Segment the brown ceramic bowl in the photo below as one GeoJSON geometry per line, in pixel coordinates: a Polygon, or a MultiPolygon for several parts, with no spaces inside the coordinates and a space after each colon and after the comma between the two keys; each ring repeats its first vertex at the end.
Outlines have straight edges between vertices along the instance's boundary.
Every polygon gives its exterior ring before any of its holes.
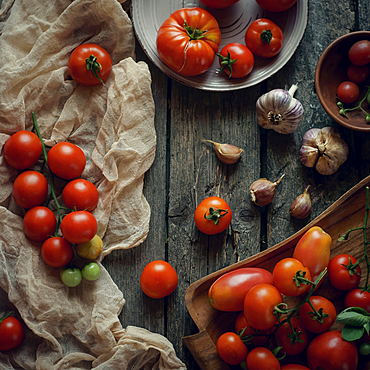
{"type": "MultiPolygon", "coordinates": [[[[319,59],[316,67],[315,78],[315,85],[317,94],[322,105],[331,118],[343,126],[356,131],[370,132],[370,123],[366,123],[365,117],[364,113],[357,109],[351,112],[347,112],[347,118],[339,114],[339,109],[337,105],[336,91],[339,84],[344,81],[348,80],[346,73],[350,63],[348,56],[349,48],[356,42],[365,39],[370,41],[370,31],[360,31],[347,34],[338,38],[327,47],[319,59]]],[[[370,83],[370,76],[365,82],[359,85],[360,89],[360,96],[356,102],[350,105],[344,104],[345,108],[357,105],[364,96],[370,83]]],[[[366,111],[370,113],[370,107],[365,100],[362,106],[366,111]]]]}

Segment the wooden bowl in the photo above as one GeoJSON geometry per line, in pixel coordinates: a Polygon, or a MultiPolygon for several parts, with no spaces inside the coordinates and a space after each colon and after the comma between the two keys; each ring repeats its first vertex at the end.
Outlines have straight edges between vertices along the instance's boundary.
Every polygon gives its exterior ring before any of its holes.
{"type": "MultiPolygon", "coordinates": [[[[356,42],[365,39],[370,41],[370,31],[359,31],[347,34],[338,38],[327,47],[319,59],[316,67],[315,76],[315,86],[318,97],[322,105],[331,118],[343,126],[353,130],[360,131],[370,132],[370,123],[366,123],[365,117],[364,113],[357,109],[351,112],[347,112],[347,118],[339,114],[339,109],[337,105],[336,91],[339,84],[344,81],[348,81],[347,74],[347,69],[351,63],[348,57],[349,48],[356,42]]],[[[359,85],[360,89],[360,95],[356,102],[350,105],[344,104],[345,108],[349,107],[356,106],[366,93],[367,89],[366,87],[370,82],[368,78],[363,84],[359,85]]],[[[365,100],[362,107],[370,113],[370,107],[365,100]]]]}
{"type": "MultiPolygon", "coordinates": [[[[343,253],[349,253],[357,259],[363,255],[364,249],[363,231],[359,230],[351,233],[347,241],[338,242],[338,238],[352,228],[363,226],[364,222],[366,199],[366,187],[370,187],[370,175],[345,194],[312,222],[284,241],[256,255],[222,269],[200,279],[189,286],[185,293],[185,302],[190,315],[198,328],[200,333],[182,338],[185,344],[202,370],[228,370],[232,368],[220,359],[217,353],[216,344],[218,337],[226,331],[234,331],[235,320],[239,312],[223,312],[215,309],[209,304],[208,293],[209,288],[215,280],[224,274],[242,267],[262,267],[272,272],[276,263],[283,258],[292,256],[295,246],[304,233],[313,226],[319,226],[332,236],[331,257],[343,253]]],[[[317,295],[322,295],[330,299],[334,304],[339,314],[344,308],[344,297],[347,292],[334,289],[326,275],[317,291],[317,295]]],[[[290,307],[295,307],[301,299],[294,297],[284,297],[284,301],[290,307]]],[[[305,354],[288,358],[295,363],[305,364],[305,354]]],[[[368,358],[359,364],[357,370],[370,369],[370,362],[368,358]]],[[[364,286],[366,271],[366,264],[362,262],[361,267],[363,274],[360,286],[364,286]]],[[[339,329],[341,324],[335,323],[332,328],[339,329]]],[[[370,233],[370,221],[366,231],[370,233]]]]}

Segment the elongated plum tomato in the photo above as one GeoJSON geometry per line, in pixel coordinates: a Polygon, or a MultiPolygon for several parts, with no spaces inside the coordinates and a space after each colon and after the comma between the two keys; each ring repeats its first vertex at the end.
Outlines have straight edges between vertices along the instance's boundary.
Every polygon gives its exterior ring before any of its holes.
{"type": "Polygon", "coordinates": [[[248,370],[280,370],[280,364],[275,355],[268,348],[262,347],[256,347],[251,350],[248,354],[246,360],[246,365],[248,370]]]}
{"type": "Polygon", "coordinates": [[[158,31],[157,35],[156,44],[158,53],[162,61],[170,68],[181,75],[190,76],[198,75],[208,70],[212,65],[221,40],[221,34],[217,20],[207,11],[198,7],[193,8],[183,8],[176,11],[162,24],[158,31]]]}
{"type": "Polygon", "coordinates": [[[233,365],[237,365],[244,361],[248,353],[248,350],[246,346],[238,335],[232,332],[226,332],[219,337],[216,344],[217,354],[218,352],[219,357],[227,363],[233,365]]]}
{"type": "Polygon", "coordinates": [[[271,273],[265,269],[253,267],[244,267],[224,274],[213,283],[209,289],[208,294],[211,305],[216,309],[222,311],[243,311],[244,303],[244,299],[249,290],[256,285],[262,283],[273,284],[273,277],[271,273]]]}
{"type": "Polygon", "coordinates": [[[201,0],[202,3],[208,7],[216,9],[223,9],[232,5],[238,2],[240,0],[201,0]]]}

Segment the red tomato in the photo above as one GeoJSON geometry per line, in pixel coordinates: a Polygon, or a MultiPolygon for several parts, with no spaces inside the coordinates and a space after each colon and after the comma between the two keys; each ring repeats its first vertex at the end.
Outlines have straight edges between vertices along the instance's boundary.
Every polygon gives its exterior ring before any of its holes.
{"type": "Polygon", "coordinates": [[[370,41],[368,40],[361,40],[352,45],[352,46],[349,51],[349,58],[352,63],[359,66],[363,66],[369,63],[370,63],[370,41]]]}
{"type": "Polygon", "coordinates": [[[40,156],[42,152],[42,145],[40,140],[37,135],[32,132],[25,130],[20,130],[14,134],[6,141],[4,145],[3,150],[4,157],[7,163],[14,168],[19,169],[26,169],[32,166],[36,163],[40,156]]]}
{"type": "Polygon", "coordinates": [[[90,43],[79,45],[71,54],[68,63],[68,70],[72,79],[83,85],[90,86],[97,85],[107,80],[112,68],[112,61],[108,52],[98,45],[90,43]]]}
{"type": "Polygon", "coordinates": [[[244,304],[244,314],[249,324],[254,328],[260,330],[267,330],[273,327],[277,323],[277,319],[273,312],[276,305],[282,303],[282,297],[277,288],[270,284],[259,284],[250,289],[245,297],[244,304]]]}
{"type": "Polygon", "coordinates": [[[270,20],[266,18],[262,18],[256,20],[251,23],[246,32],[245,37],[245,42],[247,47],[251,50],[253,54],[259,56],[263,58],[270,58],[275,56],[281,51],[283,44],[283,33],[279,26],[270,20]]]}
{"type": "Polygon", "coordinates": [[[336,309],[333,303],[326,298],[321,296],[311,296],[309,300],[311,301],[312,307],[308,302],[303,304],[300,309],[300,318],[305,328],[309,331],[313,333],[322,333],[330,329],[330,328],[334,323],[336,319],[336,309]],[[319,316],[315,315],[312,306],[317,310],[319,316]]]}
{"type": "Polygon", "coordinates": [[[84,179],[77,179],[68,183],[64,188],[62,194],[63,200],[65,204],[69,209],[84,210],[91,212],[96,208],[99,198],[99,194],[97,189],[95,185],[88,181],[84,179]]]}
{"type": "Polygon", "coordinates": [[[47,160],[49,168],[54,174],[63,179],[68,180],[74,179],[80,176],[84,169],[86,164],[86,160],[84,152],[77,146],[71,143],[67,142],[60,142],[52,147],[49,152],[47,160]]]}
{"type": "Polygon", "coordinates": [[[157,35],[156,44],[158,53],[161,59],[166,65],[179,74],[187,76],[194,76],[205,72],[213,65],[214,58],[220,44],[221,34],[217,20],[207,11],[198,7],[193,8],[183,8],[176,11],[162,24],[158,31],[157,35]]]}
{"type": "Polygon", "coordinates": [[[197,227],[200,231],[204,233],[209,235],[213,235],[221,232],[227,229],[231,222],[232,218],[232,212],[227,202],[220,198],[215,196],[211,196],[203,200],[197,207],[194,214],[194,220],[197,227]]]}
{"type": "Polygon", "coordinates": [[[280,370],[280,363],[274,355],[270,350],[264,347],[257,347],[252,349],[247,356],[246,360],[247,370],[280,370]]]}
{"type": "Polygon", "coordinates": [[[61,231],[65,239],[74,244],[81,244],[89,242],[95,235],[97,231],[97,222],[94,216],[90,212],[84,211],[75,211],[66,215],[63,219],[60,226],[61,231]]]}
{"type": "Polygon", "coordinates": [[[57,223],[56,218],[54,214],[49,208],[42,206],[38,206],[32,208],[28,210],[24,217],[23,222],[23,230],[26,236],[31,240],[38,242],[42,242],[53,235],[56,231],[57,223]]]}
{"type": "Polygon", "coordinates": [[[362,290],[357,288],[352,290],[351,290],[346,294],[344,303],[345,307],[345,308],[354,307],[358,307],[362,308],[368,312],[370,313],[370,292],[366,291],[360,291],[362,290]]]}
{"type": "Polygon", "coordinates": [[[282,12],[287,10],[293,6],[296,2],[298,0],[256,0],[257,4],[263,9],[272,12],[282,12]]]}
{"type": "Polygon", "coordinates": [[[7,314],[0,318],[0,351],[7,351],[12,349],[18,346],[22,341],[24,337],[24,332],[23,327],[21,323],[17,318],[10,316],[7,314]]]}
{"type": "Polygon", "coordinates": [[[227,363],[233,365],[237,365],[244,361],[246,358],[248,351],[246,346],[238,335],[232,332],[226,332],[219,337],[217,341],[216,346],[217,352],[220,358],[227,363]]]}
{"type": "Polygon", "coordinates": [[[46,264],[47,264],[53,267],[63,267],[69,264],[74,256],[74,252],[72,247],[70,243],[65,239],[61,237],[53,237],[44,241],[41,247],[41,254],[46,264]]]}
{"type": "Polygon", "coordinates": [[[301,261],[304,266],[308,267],[311,274],[312,281],[315,281],[322,271],[328,266],[330,258],[330,249],[332,241],[331,236],[317,226],[311,228],[301,237],[296,246],[293,253],[293,257],[301,261]]]}
{"type": "Polygon", "coordinates": [[[343,339],[339,330],[334,330],[325,332],[315,337],[310,343],[307,349],[308,368],[313,369],[338,370],[356,370],[358,362],[358,352],[356,344],[353,342],[349,342],[343,339]]]}
{"type": "Polygon", "coordinates": [[[284,258],[277,263],[274,268],[273,273],[273,285],[283,294],[289,296],[297,296],[306,292],[311,288],[311,284],[306,284],[298,280],[298,275],[308,280],[311,280],[311,275],[309,269],[303,265],[300,261],[294,258],[284,258]]]}
{"type": "Polygon", "coordinates": [[[251,51],[247,47],[242,44],[238,43],[230,43],[223,47],[220,53],[215,54],[219,57],[219,61],[221,68],[221,72],[225,71],[226,74],[230,77],[237,78],[241,78],[246,76],[252,72],[254,65],[254,57],[251,51]]]}
{"type": "Polygon", "coordinates": [[[240,0],[201,0],[202,3],[208,7],[218,9],[222,9],[230,6],[238,2],[240,0]]]}
{"type": "Polygon", "coordinates": [[[156,260],[147,264],[141,274],[140,279],[140,285],[143,292],[149,297],[158,299],[169,295],[176,289],[178,282],[178,276],[175,270],[168,262],[160,260],[156,260]]]}
{"type": "Polygon", "coordinates": [[[299,364],[288,364],[281,366],[281,370],[311,370],[307,367],[299,364]]]}
{"type": "Polygon", "coordinates": [[[336,288],[342,290],[349,290],[353,289],[357,286],[360,281],[361,277],[361,271],[360,266],[357,266],[355,270],[349,270],[344,266],[349,266],[351,260],[352,265],[357,261],[354,257],[348,254],[339,254],[331,259],[328,266],[328,273],[329,279],[332,285],[336,288]]]}
{"type": "Polygon", "coordinates": [[[216,309],[222,311],[242,311],[244,306],[244,299],[249,290],[255,285],[263,283],[273,284],[273,277],[271,273],[265,269],[252,267],[246,267],[237,269],[224,274],[213,283],[209,289],[208,295],[211,305],[216,309]]]}
{"type": "Polygon", "coordinates": [[[45,201],[47,194],[48,188],[48,184],[46,178],[39,172],[30,170],[20,173],[15,180],[13,186],[12,194],[15,202],[20,206],[24,208],[29,209],[33,207],[41,205],[45,201]]]}
{"type": "Polygon", "coordinates": [[[353,64],[351,64],[348,69],[347,72],[347,76],[349,80],[357,84],[359,84],[363,82],[367,79],[370,74],[370,70],[369,66],[365,65],[366,66],[357,66],[353,64]]]}
{"type": "Polygon", "coordinates": [[[359,87],[353,82],[349,81],[345,81],[338,85],[336,94],[338,99],[343,103],[345,103],[349,104],[355,102],[356,100],[359,96],[360,92],[359,87]]]}

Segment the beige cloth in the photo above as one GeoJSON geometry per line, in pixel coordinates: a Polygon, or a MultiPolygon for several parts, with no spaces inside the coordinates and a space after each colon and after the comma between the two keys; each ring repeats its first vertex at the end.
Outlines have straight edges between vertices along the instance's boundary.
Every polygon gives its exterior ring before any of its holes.
{"type": "MultiPolygon", "coordinates": [[[[2,155],[2,146],[10,135],[18,130],[32,128],[31,112],[35,112],[43,139],[49,145],[66,140],[81,146],[87,158],[87,164],[82,176],[97,185],[100,197],[97,209],[93,212],[98,222],[98,233],[104,240],[104,249],[101,259],[113,250],[132,248],[145,240],[149,229],[150,208],[142,192],[144,174],[152,165],[155,155],[156,135],[154,125],[154,104],[151,92],[151,79],[147,64],[134,61],[134,37],[131,23],[121,4],[115,0],[3,0],[0,12],[0,212],[0,286],[8,295],[9,300],[14,304],[27,327],[25,345],[21,345],[12,351],[0,354],[0,366],[1,370],[20,369],[56,370],[61,369],[185,369],[184,364],[177,358],[171,343],[165,337],[140,328],[129,326],[123,328],[118,318],[125,302],[122,294],[102,265],[100,278],[95,283],[84,280],[77,288],[68,288],[61,283],[58,270],[47,266],[40,257],[40,247],[27,242],[22,229],[23,210],[11,198],[12,184],[18,172],[7,165],[2,155]],[[112,56],[113,68],[105,86],[85,87],[70,79],[67,67],[69,55],[74,48],[84,42],[94,42],[105,48],[112,56]]],[[[58,180],[57,189],[61,189],[65,182],[58,180]]]]}

